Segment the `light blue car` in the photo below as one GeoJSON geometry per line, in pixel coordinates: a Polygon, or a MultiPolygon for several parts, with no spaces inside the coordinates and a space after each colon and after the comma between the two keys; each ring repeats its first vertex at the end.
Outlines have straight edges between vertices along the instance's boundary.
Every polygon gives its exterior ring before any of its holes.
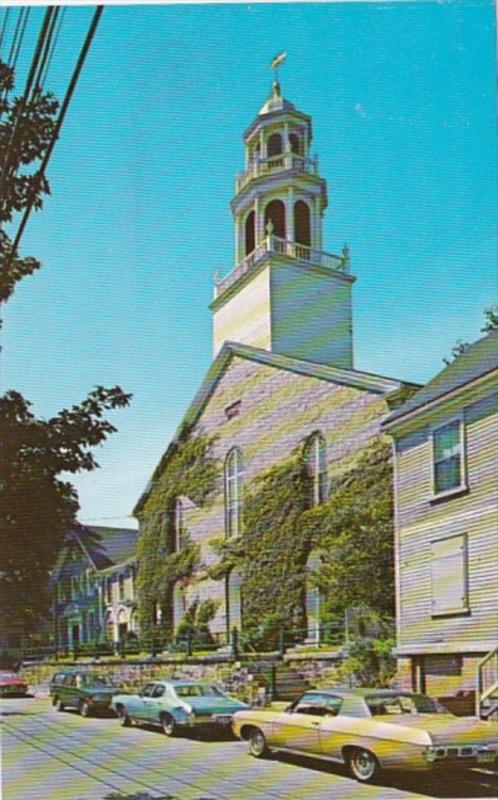
{"type": "Polygon", "coordinates": [[[230,727],[234,712],[249,708],[248,704],[232,698],[217,687],[209,683],[189,681],[157,680],[146,684],[139,694],[118,694],[113,697],[112,706],[122,725],[126,727],[133,723],[146,723],[161,726],[166,736],[174,736],[182,729],[193,729],[210,725],[230,727]]]}

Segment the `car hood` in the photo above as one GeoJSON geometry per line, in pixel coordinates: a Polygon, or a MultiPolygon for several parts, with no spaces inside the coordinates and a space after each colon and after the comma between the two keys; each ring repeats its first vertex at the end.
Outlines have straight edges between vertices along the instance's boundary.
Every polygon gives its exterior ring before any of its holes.
{"type": "Polygon", "coordinates": [[[391,724],[404,728],[417,729],[426,732],[434,745],[450,744],[491,743],[498,745],[498,728],[494,723],[482,721],[475,717],[464,717],[460,718],[445,714],[416,714],[399,716],[389,715],[381,715],[374,717],[377,721],[391,724]]]}
{"type": "Polygon", "coordinates": [[[248,708],[247,704],[237,700],[229,698],[210,696],[205,697],[194,697],[182,698],[182,701],[190,705],[194,713],[203,714],[230,714],[248,708]]]}

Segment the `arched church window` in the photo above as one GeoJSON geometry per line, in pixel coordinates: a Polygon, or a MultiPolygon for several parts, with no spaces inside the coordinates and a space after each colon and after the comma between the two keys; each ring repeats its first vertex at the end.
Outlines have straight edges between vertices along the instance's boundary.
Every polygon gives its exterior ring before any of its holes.
{"type": "Polygon", "coordinates": [[[307,641],[318,645],[320,642],[320,633],[321,621],[320,616],[321,594],[319,589],[315,582],[314,578],[322,563],[319,552],[313,551],[308,558],[306,566],[305,603],[307,631],[307,641]]]}
{"type": "Polygon", "coordinates": [[[274,133],[268,138],[267,147],[267,154],[268,158],[278,155],[282,153],[282,136],[278,133],[274,133]]]}
{"type": "Polygon", "coordinates": [[[295,239],[296,243],[302,244],[307,246],[311,246],[311,236],[310,213],[309,206],[302,200],[298,200],[294,206],[294,223],[295,239]]]}
{"type": "Polygon", "coordinates": [[[305,452],[306,467],[308,476],[310,507],[318,505],[324,502],[327,497],[327,485],[326,454],[326,444],[322,434],[316,431],[310,438],[307,444],[305,452]]]}
{"type": "Polygon", "coordinates": [[[174,534],[175,532],[174,547],[175,551],[178,552],[182,549],[185,532],[185,511],[183,503],[181,499],[177,498],[175,502],[174,519],[174,534]]]}
{"type": "Polygon", "coordinates": [[[255,248],[255,212],[251,211],[248,215],[245,222],[245,255],[249,255],[255,248]]]}
{"type": "Polygon", "coordinates": [[[280,200],[273,200],[265,207],[265,230],[267,230],[267,224],[271,221],[273,228],[273,235],[280,238],[285,239],[286,235],[285,204],[280,200]]]}
{"type": "Polygon", "coordinates": [[[295,133],[290,133],[289,138],[291,152],[298,155],[301,155],[301,141],[299,136],[295,133]]]}
{"type": "Polygon", "coordinates": [[[226,520],[226,535],[228,538],[240,535],[241,525],[243,478],[244,471],[241,451],[237,448],[233,448],[228,454],[225,465],[225,498],[226,520]]]}

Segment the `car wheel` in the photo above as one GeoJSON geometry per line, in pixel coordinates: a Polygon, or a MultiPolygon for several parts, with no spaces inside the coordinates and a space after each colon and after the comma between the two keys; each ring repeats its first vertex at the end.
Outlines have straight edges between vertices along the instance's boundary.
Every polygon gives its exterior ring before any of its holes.
{"type": "Polygon", "coordinates": [[[255,728],[250,733],[248,741],[248,748],[250,754],[257,758],[263,758],[269,755],[269,749],[263,732],[259,729],[255,728]]]}
{"type": "Polygon", "coordinates": [[[61,712],[65,710],[65,705],[59,697],[56,697],[54,701],[54,705],[57,712],[61,712]]]}
{"type": "Polygon", "coordinates": [[[129,727],[131,724],[131,720],[127,713],[125,706],[118,706],[117,712],[120,723],[122,727],[129,727]]]}
{"type": "Polygon", "coordinates": [[[91,712],[90,707],[88,700],[82,700],[79,704],[79,711],[80,715],[86,718],[89,717],[91,712]]]}
{"type": "Polygon", "coordinates": [[[171,715],[167,714],[163,714],[161,718],[161,723],[163,732],[166,736],[171,737],[175,736],[177,732],[177,727],[176,723],[174,719],[171,715]]]}
{"type": "Polygon", "coordinates": [[[356,780],[365,783],[373,781],[378,776],[379,770],[379,765],[374,755],[368,750],[361,748],[355,748],[349,752],[348,761],[348,765],[351,773],[356,780]]]}

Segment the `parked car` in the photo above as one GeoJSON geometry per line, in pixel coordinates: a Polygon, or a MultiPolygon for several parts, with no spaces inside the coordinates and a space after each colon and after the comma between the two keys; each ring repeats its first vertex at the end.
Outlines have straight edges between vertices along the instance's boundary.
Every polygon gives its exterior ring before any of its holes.
{"type": "Polygon", "coordinates": [[[14,672],[2,670],[0,673],[0,697],[25,696],[28,691],[28,684],[14,672]]]}
{"type": "Polygon", "coordinates": [[[65,670],[54,673],[50,683],[50,696],[57,711],[63,711],[67,706],[76,708],[82,716],[87,717],[93,714],[104,713],[109,713],[112,697],[119,689],[113,686],[109,680],[93,672],[82,670],[65,670]]]}
{"type": "Polygon", "coordinates": [[[442,767],[450,771],[488,764],[498,758],[498,728],[492,723],[474,718],[458,718],[448,712],[437,702],[424,694],[371,688],[347,691],[329,690],[308,691],[284,711],[250,710],[235,713],[233,720],[233,730],[238,737],[248,741],[250,753],[256,757],[263,757],[273,751],[285,751],[345,764],[357,781],[366,782],[374,780],[381,770],[427,771],[442,767]]]}
{"type": "Polygon", "coordinates": [[[234,713],[243,709],[249,709],[248,705],[229,696],[217,687],[209,683],[185,681],[157,680],[146,684],[139,694],[117,694],[112,701],[112,705],[123,726],[127,726],[134,722],[160,725],[167,736],[173,736],[181,729],[191,729],[213,725],[229,727],[234,713]]]}

